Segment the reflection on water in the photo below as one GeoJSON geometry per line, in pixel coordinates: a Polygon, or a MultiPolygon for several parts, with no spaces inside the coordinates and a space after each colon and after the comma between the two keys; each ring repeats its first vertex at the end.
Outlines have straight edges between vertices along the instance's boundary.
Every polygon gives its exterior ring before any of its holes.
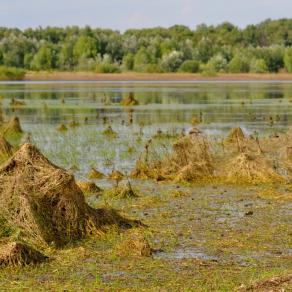
{"type": "Polygon", "coordinates": [[[144,142],[158,130],[179,132],[183,129],[187,130],[192,127],[191,120],[193,116],[202,116],[203,122],[199,127],[209,135],[221,135],[226,133],[231,127],[240,126],[248,133],[255,131],[265,133],[287,129],[292,120],[292,82],[286,82],[184,82],[47,82],[29,82],[7,83],[0,83],[0,94],[3,114],[6,119],[13,115],[19,116],[25,130],[32,132],[33,136],[39,147],[57,163],[67,167],[77,163],[80,169],[78,173],[81,177],[91,164],[104,170],[110,167],[118,167],[129,170],[143,148],[144,142]],[[69,122],[73,120],[79,122],[81,126],[64,134],[60,134],[55,130],[56,124],[69,122]],[[114,140],[107,139],[101,135],[105,120],[111,123],[119,138],[114,140]],[[135,99],[139,100],[139,105],[130,109],[120,106],[121,100],[129,95],[133,92],[135,99]],[[20,108],[11,108],[9,104],[12,98],[25,101],[26,105],[20,108]],[[138,134],[142,129],[144,134],[142,139],[138,140],[138,134]]]}

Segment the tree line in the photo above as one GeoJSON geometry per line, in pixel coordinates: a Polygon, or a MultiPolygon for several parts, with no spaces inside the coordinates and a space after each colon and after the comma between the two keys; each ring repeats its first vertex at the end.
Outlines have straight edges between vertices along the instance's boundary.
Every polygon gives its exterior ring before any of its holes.
{"type": "Polygon", "coordinates": [[[256,25],[250,25],[242,29],[230,23],[226,22],[216,26],[199,25],[194,30],[182,25],[176,25],[169,28],[131,29],[122,33],[113,30],[87,27],[81,28],[74,26],[63,28],[51,27],[21,30],[16,28],[0,28],[0,65],[31,70],[92,71],[106,73],[112,73],[126,71],[146,72],[150,73],[159,72],[186,72],[211,74],[219,72],[242,73],[250,72],[254,73],[277,72],[281,71],[292,72],[292,19],[281,19],[279,20],[267,20],[256,25]]]}

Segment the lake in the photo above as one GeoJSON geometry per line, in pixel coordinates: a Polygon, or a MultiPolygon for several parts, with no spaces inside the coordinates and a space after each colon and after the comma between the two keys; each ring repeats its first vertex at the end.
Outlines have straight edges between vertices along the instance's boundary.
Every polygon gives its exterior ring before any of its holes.
{"type": "MultiPolygon", "coordinates": [[[[286,82],[0,82],[0,92],[3,113],[6,119],[15,115],[19,117],[25,131],[30,132],[37,146],[51,159],[57,164],[67,168],[74,167],[76,176],[83,179],[92,165],[108,174],[114,167],[128,173],[134,166],[137,159],[143,150],[146,141],[154,135],[160,129],[165,133],[173,134],[187,131],[193,127],[191,121],[194,116],[202,118],[202,122],[198,127],[208,135],[216,137],[223,137],[231,128],[240,126],[248,135],[256,131],[261,135],[285,130],[291,125],[292,117],[292,82],[286,82]],[[139,106],[125,107],[120,105],[121,100],[132,93],[139,102],[139,106]],[[62,133],[57,131],[56,126],[61,123],[67,124],[71,121],[76,121],[81,125],[62,133]],[[110,124],[119,137],[113,139],[105,136],[101,133],[110,124]],[[25,105],[18,108],[13,108],[9,105],[12,98],[25,101],[25,105]]],[[[167,143],[166,139],[160,143],[167,143]]]]}

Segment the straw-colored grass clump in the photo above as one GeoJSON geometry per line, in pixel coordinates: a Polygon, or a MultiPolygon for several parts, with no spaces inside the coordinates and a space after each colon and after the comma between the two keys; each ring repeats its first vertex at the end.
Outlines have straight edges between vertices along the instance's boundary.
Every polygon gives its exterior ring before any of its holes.
{"type": "Polygon", "coordinates": [[[125,184],[127,185],[117,186],[116,186],[113,188],[105,191],[104,194],[106,197],[118,199],[126,199],[137,198],[138,196],[137,192],[133,189],[130,183],[125,184]]]}
{"type": "Polygon", "coordinates": [[[153,145],[153,141],[149,140],[145,147],[145,151],[137,162],[136,167],[132,173],[133,177],[144,179],[150,178],[159,181],[168,180],[176,182],[183,182],[202,183],[215,182],[241,184],[251,184],[282,183],[291,178],[292,170],[292,135],[288,133],[282,134],[276,134],[270,137],[259,138],[258,135],[249,137],[246,137],[240,128],[234,128],[222,144],[208,138],[197,129],[192,129],[188,135],[180,137],[173,145],[170,152],[163,149],[156,149],[153,145]]]}
{"type": "Polygon", "coordinates": [[[2,133],[4,136],[9,135],[22,134],[23,132],[20,122],[19,118],[15,116],[16,117],[12,117],[8,122],[3,124],[2,129],[2,133]]]}
{"type": "Polygon", "coordinates": [[[139,104],[138,100],[135,99],[134,94],[135,93],[130,92],[132,93],[129,93],[128,97],[122,100],[121,103],[124,106],[132,106],[139,105],[139,104]]]}
{"type": "Polygon", "coordinates": [[[116,138],[118,136],[117,134],[110,125],[108,127],[103,130],[102,134],[104,135],[112,138],[116,138]]]}
{"type": "Polygon", "coordinates": [[[46,159],[38,150],[38,149],[30,144],[24,144],[13,156],[11,159],[0,168],[0,209],[1,215],[8,223],[11,228],[19,230],[21,239],[36,246],[43,246],[54,243],[55,246],[61,246],[73,240],[80,239],[87,234],[101,234],[106,231],[108,226],[115,225],[119,226],[130,227],[133,222],[123,218],[113,210],[100,209],[96,210],[87,205],[84,196],[82,192],[75,182],[74,176],[69,172],[56,166],[46,159]]]}
{"type": "Polygon", "coordinates": [[[0,163],[7,159],[13,155],[13,148],[10,144],[5,138],[0,136],[0,163]]]}
{"type": "Polygon", "coordinates": [[[88,179],[102,179],[104,176],[105,175],[96,169],[97,168],[92,167],[88,173],[87,175],[88,179]]]}
{"type": "Polygon", "coordinates": [[[60,132],[66,132],[68,129],[66,125],[62,123],[58,125],[57,124],[56,130],[60,132]]]}
{"type": "Polygon", "coordinates": [[[137,231],[133,231],[128,233],[122,241],[117,247],[117,253],[122,256],[126,256],[145,257],[150,257],[152,254],[152,250],[148,241],[144,235],[141,232],[137,231]]]}
{"type": "Polygon", "coordinates": [[[224,174],[226,177],[227,182],[240,183],[267,183],[280,182],[283,180],[280,175],[276,173],[274,169],[270,166],[268,162],[263,155],[259,154],[253,154],[241,153],[235,158],[231,160],[226,165],[224,170],[224,174]]]}
{"type": "Polygon", "coordinates": [[[228,144],[229,143],[239,143],[237,142],[242,141],[246,138],[243,131],[240,127],[236,127],[238,128],[233,128],[225,139],[224,142],[228,144]]]}
{"type": "Polygon", "coordinates": [[[171,153],[165,155],[159,160],[155,159],[150,161],[149,158],[148,148],[146,148],[146,155],[137,162],[136,168],[132,174],[134,177],[143,178],[153,178],[159,180],[169,180],[179,182],[186,182],[204,180],[210,180],[213,176],[214,168],[212,164],[212,159],[209,145],[206,139],[203,135],[192,134],[178,139],[173,145],[171,153]]]}
{"type": "Polygon", "coordinates": [[[26,244],[18,242],[10,242],[0,246],[0,267],[12,266],[14,267],[19,266],[23,266],[33,264],[37,264],[45,261],[49,258],[48,257],[42,254],[42,253],[31,247],[26,244]]]}
{"type": "Polygon", "coordinates": [[[102,191],[102,189],[95,184],[96,183],[85,181],[78,181],[76,183],[81,190],[86,194],[94,194],[101,193],[102,191]]]}

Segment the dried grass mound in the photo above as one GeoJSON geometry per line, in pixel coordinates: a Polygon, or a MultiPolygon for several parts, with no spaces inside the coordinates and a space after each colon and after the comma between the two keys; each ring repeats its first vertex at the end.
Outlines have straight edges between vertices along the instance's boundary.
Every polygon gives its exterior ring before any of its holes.
{"type": "Polygon", "coordinates": [[[139,105],[139,102],[135,99],[134,94],[135,93],[130,92],[132,93],[129,93],[128,97],[122,100],[121,104],[124,106],[132,106],[139,105]]]}
{"type": "Polygon", "coordinates": [[[118,254],[122,256],[150,257],[152,254],[152,250],[149,243],[145,237],[142,233],[137,231],[134,231],[127,234],[125,239],[121,242],[117,248],[118,254]]]}
{"type": "Polygon", "coordinates": [[[80,126],[80,124],[74,120],[73,120],[69,122],[68,126],[71,128],[75,128],[79,126],[80,126]]]}
{"type": "Polygon", "coordinates": [[[113,138],[117,137],[117,133],[113,130],[111,126],[109,125],[102,133],[103,135],[113,137],[113,138]]]}
{"type": "Polygon", "coordinates": [[[15,267],[18,266],[22,266],[41,263],[47,260],[49,258],[44,255],[38,251],[31,247],[23,243],[16,242],[12,242],[7,244],[0,247],[0,266],[2,267],[11,266],[15,267]]]}
{"type": "Polygon", "coordinates": [[[106,191],[105,191],[104,195],[108,197],[119,199],[126,199],[137,198],[138,196],[136,192],[133,189],[130,184],[126,184],[128,185],[121,186],[117,186],[113,188],[106,191]]]}
{"type": "Polygon", "coordinates": [[[10,135],[11,134],[18,134],[23,133],[23,131],[21,127],[19,118],[15,116],[5,125],[3,133],[6,134],[10,135]]]}
{"type": "Polygon", "coordinates": [[[120,181],[124,178],[124,174],[121,172],[117,170],[113,170],[112,173],[107,177],[110,179],[120,181]]]}
{"type": "Polygon", "coordinates": [[[174,143],[171,153],[167,154],[161,159],[156,158],[150,161],[148,147],[146,150],[146,155],[145,160],[141,159],[137,162],[136,167],[132,174],[133,177],[142,178],[148,177],[149,178],[153,178],[159,181],[162,180],[169,180],[179,182],[192,182],[203,181],[212,179],[214,170],[209,144],[204,136],[200,134],[190,134],[190,135],[181,137],[174,143]]]}
{"type": "Polygon", "coordinates": [[[245,136],[242,129],[239,127],[235,128],[233,128],[228,135],[224,141],[226,143],[237,143],[239,141],[243,141],[245,138],[245,136]]]}
{"type": "Polygon", "coordinates": [[[162,168],[164,171],[163,176],[168,176],[168,172],[174,181],[178,182],[187,181],[196,181],[209,179],[213,177],[214,168],[212,162],[212,158],[210,152],[210,148],[208,143],[205,137],[202,135],[193,134],[195,135],[190,135],[180,138],[173,146],[173,152],[170,156],[165,158],[162,162],[162,168]]]}
{"type": "Polygon", "coordinates": [[[104,174],[97,170],[98,169],[92,168],[91,169],[87,175],[88,178],[91,179],[100,179],[104,177],[104,174]]]}
{"type": "Polygon", "coordinates": [[[99,234],[103,233],[108,225],[131,226],[132,221],[123,218],[114,211],[101,209],[96,210],[87,205],[83,194],[79,187],[77,186],[73,175],[65,170],[56,166],[49,161],[39,152],[37,148],[30,144],[24,144],[5,165],[0,168],[0,210],[1,214],[11,227],[16,227],[20,230],[25,242],[32,243],[36,246],[39,244],[49,244],[53,243],[57,246],[61,246],[72,240],[79,239],[88,234],[99,234]]]}
{"type": "Polygon", "coordinates": [[[68,130],[68,129],[65,124],[61,123],[63,124],[58,125],[56,128],[56,130],[60,132],[64,132],[68,130]]]}
{"type": "Polygon", "coordinates": [[[102,189],[95,184],[96,183],[90,182],[79,181],[75,183],[78,185],[78,186],[83,192],[87,194],[88,193],[94,194],[101,193],[102,191],[102,189]]]}
{"type": "Polygon", "coordinates": [[[275,172],[273,168],[269,165],[267,161],[263,155],[249,154],[245,153],[241,153],[236,157],[228,163],[223,171],[226,178],[228,182],[237,183],[267,183],[280,182],[284,179],[275,172]]]}
{"type": "Polygon", "coordinates": [[[13,148],[5,138],[0,136],[0,162],[12,156],[13,154],[13,148]]]}
{"type": "Polygon", "coordinates": [[[10,106],[13,108],[22,107],[20,106],[25,106],[26,104],[24,101],[18,100],[14,98],[12,98],[10,102],[10,106]]]}
{"type": "Polygon", "coordinates": [[[3,124],[4,123],[3,112],[1,106],[1,102],[0,105],[0,127],[2,123],[3,124]]]}
{"type": "Polygon", "coordinates": [[[276,277],[269,279],[257,282],[248,287],[242,286],[235,290],[238,292],[257,291],[267,292],[278,291],[289,291],[290,291],[289,286],[291,289],[292,281],[292,274],[288,274],[288,275],[276,277]]]}

